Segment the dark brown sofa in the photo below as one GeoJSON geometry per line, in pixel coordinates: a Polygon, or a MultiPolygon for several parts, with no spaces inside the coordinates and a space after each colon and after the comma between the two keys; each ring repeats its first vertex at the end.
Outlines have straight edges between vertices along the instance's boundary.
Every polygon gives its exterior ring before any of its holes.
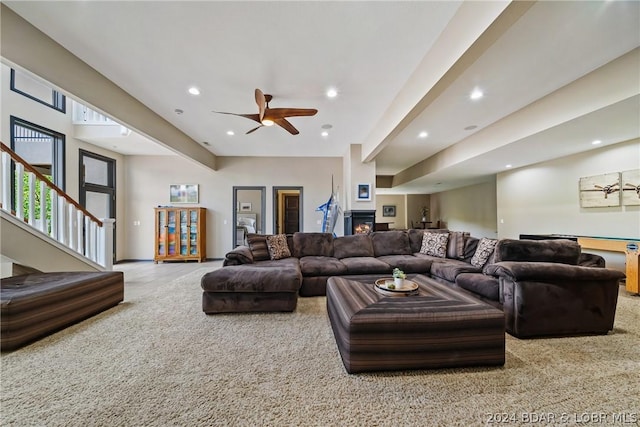
{"type": "MultiPolygon", "coordinates": [[[[297,268],[301,276],[298,292],[300,296],[325,296],[328,277],[339,276],[355,278],[365,275],[389,275],[396,266],[409,274],[423,274],[475,297],[505,311],[507,332],[522,337],[595,333],[605,333],[612,328],[617,298],[618,284],[624,273],[604,267],[604,259],[597,255],[582,253],[579,244],[569,240],[546,240],[478,239],[466,233],[446,230],[411,230],[378,231],[369,234],[337,237],[327,233],[296,233],[286,238],[292,256],[277,260],[270,259],[266,236],[250,235],[248,239],[249,245],[236,248],[226,255],[223,270],[231,266],[242,269],[251,267],[251,274],[243,278],[249,283],[263,270],[266,278],[270,269],[297,268]],[[431,246],[424,243],[432,240],[440,242],[431,246]]],[[[202,283],[205,293],[220,288],[220,279],[225,273],[213,271],[202,283]]],[[[297,278],[291,280],[292,287],[296,285],[297,278]]],[[[256,286],[264,291],[263,282],[256,286]]],[[[216,298],[215,294],[202,298],[216,298]]]]}

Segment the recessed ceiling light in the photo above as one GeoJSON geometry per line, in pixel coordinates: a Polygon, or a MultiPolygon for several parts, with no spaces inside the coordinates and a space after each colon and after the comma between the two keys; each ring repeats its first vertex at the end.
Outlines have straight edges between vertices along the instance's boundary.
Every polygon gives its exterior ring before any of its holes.
{"type": "Polygon", "coordinates": [[[327,131],[324,131],[320,134],[324,137],[327,137],[328,136],[328,132],[327,131]]]}
{"type": "Polygon", "coordinates": [[[600,140],[596,140],[592,141],[592,143],[593,145],[597,145],[601,144],[602,141],[600,140]]]}
{"type": "Polygon", "coordinates": [[[193,95],[198,95],[200,94],[200,90],[196,87],[190,87],[188,90],[189,93],[193,95]]]}
{"type": "Polygon", "coordinates": [[[467,131],[476,129],[479,126],[475,125],[472,125],[465,127],[464,130],[468,130],[467,131]]]}
{"type": "Polygon", "coordinates": [[[475,88],[470,94],[470,99],[475,100],[477,100],[483,97],[483,91],[478,88],[475,88]]]}
{"type": "Polygon", "coordinates": [[[327,97],[331,98],[335,98],[337,95],[338,94],[336,89],[335,88],[331,88],[327,90],[326,95],[327,97]]]}
{"type": "Polygon", "coordinates": [[[230,136],[231,136],[235,135],[234,131],[230,130],[225,133],[230,136]]]}
{"type": "Polygon", "coordinates": [[[181,109],[175,109],[174,112],[179,115],[183,114],[184,111],[181,109]]]}
{"type": "Polygon", "coordinates": [[[419,133],[418,137],[421,138],[426,138],[428,136],[428,132],[424,131],[423,131],[419,133]]]}
{"type": "Polygon", "coordinates": [[[508,164],[504,167],[508,168],[512,168],[512,165],[510,164],[508,164]]]}

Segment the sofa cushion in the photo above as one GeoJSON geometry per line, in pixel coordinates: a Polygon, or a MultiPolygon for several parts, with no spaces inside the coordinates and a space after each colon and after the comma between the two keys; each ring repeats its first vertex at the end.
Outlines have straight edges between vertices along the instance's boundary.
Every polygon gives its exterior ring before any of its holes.
{"type": "Polygon", "coordinates": [[[333,234],[329,233],[297,232],[293,234],[293,256],[300,258],[308,256],[314,256],[333,257],[333,234]]]}
{"type": "Polygon", "coordinates": [[[254,262],[253,255],[249,246],[238,246],[232,250],[227,253],[223,262],[223,266],[237,265],[246,264],[250,264],[254,262]]]}
{"type": "Polygon", "coordinates": [[[335,238],[333,242],[334,248],[334,257],[339,259],[353,257],[374,257],[374,252],[371,237],[365,234],[355,234],[357,235],[352,235],[335,238]]]}
{"type": "Polygon", "coordinates": [[[248,245],[251,250],[253,257],[253,261],[269,260],[270,257],[266,240],[266,235],[250,233],[247,236],[247,241],[248,245]]]}
{"type": "Polygon", "coordinates": [[[405,231],[393,230],[389,231],[374,232],[370,234],[374,252],[376,257],[387,255],[394,255],[411,254],[411,252],[408,235],[405,231]]]}
{"type": "Polygon", "coordinates": [[[464,258],[464,250],[466,241],[470,234],[469,232],[465,232],[451,231],[449,234],[446,257],[453,259],[460,259],[464,258]]]}
{"type": "Polygon", "coordinates": [[[580,257],[581,250],[580,246],[577,242],[565,239],[547,240],[525,240],[501,239],[496,246],[496,262],[507,261],[549,262],[577,265],[580,257]]]}
{"type": "Polygon", "coordinates": [[[461,273],[456,278],[455,283],[460,287],[494,301],[499,301],[499,278],[477,273],[461,273]]]}
{"type": "Polygon", "coordinates": [[[345,267],[348,274],[390,274],[392,270],[391,266],[377,258],[371,257],[352,257],[348,258],[342,258],[340,261],[345,267]]]}
{"type": "Polygon", "coordinates": [[[449,238],[449,233],[439,233],[425,232],[423,236],[423,240],[421,248],[420,253],[428,255],[437,256],[435,257],[445,258],[447,254],[447,246],[449,238]]]}
{"type": "Polygon", "coordinates": [[[287,238],[285,234],[279,234],[277,235],[268,236],[266,240],[271,260],[277,260],[285,258],[292,257],[287,243],[287,238]]]}
{"type": "Polygon", "coordinates": [[[481,273],[481,269],[473,266],[463,261],[447,259],[439,260],[433,262],[430,269],[430,275],[455,283],[456,277],[462,273],[481,273]]]}
{"type": "Polygon", "coordinates": [[[419,252],[422,245],[423,235],[425,231],[424,229],[408,229],[407,232],[409,238],[411,251],[414,254],[419,252]]]}
{"type": "Polygon", "coordinates": [[[315,256],[306,256],[299,259],[300,266],[303,276],[329,276],[345,274],[347,273],[347,267],[339,260],[333,257],[315,256]]]}
{"type": "Polygon", "coordinates": [[[425,258],[412,255],[386,255],[376,258],[379,260],[384,262],[393,268],[398,268],[407,273],[418,273],[425,274],[429,272],[432,262],[431,258],[425,258]]]}
{"type": "Polygon", "coordinates": [[[482,237],[479,242],[476,250],[470,262],[473,266],[481,268],[485,265],[491,256],[494,250],[498,240],[482,237]]]}
{"type": "Polygon", "coordinates": [[[201,287],[206,292],[297,292],[300,287],[302,278],[300,273],[297,269],[293,268],[259,267],[255,265],[244,265],[242,266],[231,266],[222,268],[206,273],[201,279],[201,287]]]}
{"type": "Polygon", "coordinates": [[[470,261],[477,249],[477,246],[480,240],[481,239],[471,236],[469,236],[466,240],[465,242],[464,251],[462,259],[463,260],[470,263],[470,261]]]}

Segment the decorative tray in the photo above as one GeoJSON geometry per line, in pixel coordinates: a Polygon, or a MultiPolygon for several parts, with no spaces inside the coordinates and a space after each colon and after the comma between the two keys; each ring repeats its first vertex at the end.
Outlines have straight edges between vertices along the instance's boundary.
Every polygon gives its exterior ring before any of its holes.
{"type": "Polygon", "coordinates": [[[387,287],[387,282],[393,283],[393,278],[383,278],[375,281],[375,290],[384,295],[391,296],[404,296],[413,295],[417,293],[418,287],[417,283],[407,279],[405,279],[402,288],[395,288],[391,289],[387,287]]]}

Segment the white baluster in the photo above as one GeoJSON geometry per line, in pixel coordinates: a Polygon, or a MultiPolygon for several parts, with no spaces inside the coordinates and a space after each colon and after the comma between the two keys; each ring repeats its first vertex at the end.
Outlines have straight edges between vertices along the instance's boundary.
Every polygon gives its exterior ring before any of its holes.
{"type": "Polygon", "coordinates": [[[47,209],[46,211],[47,202],[48,188],[45,181],[40,181],[40,217],[40,221],[39,228],[42,233],[48,234],[47,223],[47,209]]]}
{"type": "Polygon", "coordinates": [[[79,253],[84,255],[84,243],[83,234],[84,214],[81,210],[77,210],[76,217],[77,218],[76,223],[76,248],[79,253]]]}
{"type": "Polygon", "coordinates": [[[28,172],[28,195],[29,199],[28,216],[28,224],[35,227],[35,210],[36,212],[35,206],[36,202],[35,198],[36,192],[36,176],[32,172],[28,172]]]}
{"type": "Polygon", "coordinates": [[[51,191],[51,223],[50,230],[49,234],[53,239],[58,240],[58,233],[59,229],[58,225],[59,223],[58,216],[59,218],[58,200],[58,195],[56,191],[51,191]]]}
{"type": "Polygon", "coordinates": [[[15,200],[16,204],[15,211],[15,216],[20,219],[24,219],[24,180],[23,176],[24,172],[24,166],[20,163],[16,163],[16,170],[15,174],[16,180],[16,195],[15,200]]]}
{"type": "Polygon", "coordinates": [[[76,217],[75,213],[77,208],[72,204],[68,203],[67,211],[68,211],[67,221],[67,225],[66,229],[68,234],[68,245],[71,249],[76,250],[77,248],[77,243],[75,238],[76,236],[76,220],[75,222],[76,217]]]}
{"type": "Polygon", "coordinates": [[[9,154],[5,152],[2,152],[2,203],[2,207],[5,211],[10,212],[11,210],[11,159],[9,154]]]}

